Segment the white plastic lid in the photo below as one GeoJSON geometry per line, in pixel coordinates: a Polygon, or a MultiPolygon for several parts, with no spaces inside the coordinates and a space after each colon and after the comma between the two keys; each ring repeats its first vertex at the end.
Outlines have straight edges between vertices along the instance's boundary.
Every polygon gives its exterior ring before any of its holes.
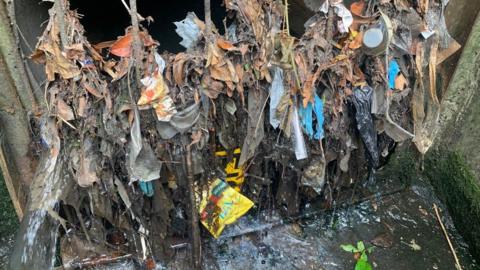
{"type": "Polygon", "coordinates": [[[366,47],[371,48],[375,48],[379,46],[382,43],[383,39],[383,32],[378,28],[369,28],[364,34],[363,39],[363,43],[366,47]]]}

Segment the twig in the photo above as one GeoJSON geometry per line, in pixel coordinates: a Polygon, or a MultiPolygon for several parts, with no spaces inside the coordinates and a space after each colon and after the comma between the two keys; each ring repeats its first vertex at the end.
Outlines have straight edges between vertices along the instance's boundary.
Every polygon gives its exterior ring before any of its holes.
{"type": "Polygon", "coordinates": [[[272,181],[270,179],[247,173],[246,174],[245,172],[244,177],[250,177],[261,181],[263,183],[261,184],[270,185],[272,181]]]}
{"type": "Polygon", "coordinates": [[[61,120],[65,123],[70,127],[75,130],[77,130],[77,128],[70,123],[59,115],[56,116],[60,118],[60,120],[61,120]]]}
{"type": "Polygon", "coordinates": [[[25,37],[19,26],[16,23],[15,25],[16,31],[17,31],[20,37],[23,41],[25,45],[29,50],[31,54],[35,52],[34,51],[33,48],[25,37]]]}
{"type": "MultiPolygon", "coordinates": [[[[295,57],[293,49],[291,47],[288,53],[289,55],[289,60],[291,64],[295,78],[296,84],[298,89],[301,89],[301,82],[298,73],[297,67],[295,61],[295,57]]],[[[288,7],[288,0],[285,0],[284,17],[284,29],[283,29],[289,38],[293,38],[290,34],[289,14],[288,7]]],[[[293,47],[293,42],[292,45],[293,47]]]]}
{"type": "Polygon", "coordinates": [[[435,211],[437,219],[441,227],[445,237],[448,243],[450,249],[454,257],[455,261],[456,267],[458,270],[462,270],[462,268],[460,264],[460,262],[454,249],[450,239],[448,235],[444,225],[441,219],[439,211],[437,206],[435,205],[437,204],[433,204],[433,207],[435,211]]]}
{"type": "MultiPolygon", "coordinates": [[[[263,106],[262,104],[261,114],[262,112],[262,115],[264,110],[265,110],[267,102],[268,101],[270,96],[270,92],[268,92],[267,98],[266,96],[263,106]]],[[[260,117],[257,122],[256,126],[255,127],[254,134],[255,138],[257,135],[257,131],[259,127],[261,120],[263,120],[262,117],[260,117]]]]}
{"type": "Polygon", "coordinates": [[[88,232],[86,228],[84,220],[80,211],[78,208],[79,207],[74,207],[76,215],[79,220],[82,230],[84,233],[87,240],[90,245],[92,245],[92,242],[88,232]]]}
{"type": "Polygon", "coordinates": [[[70,269],[70,267],[75,268],[80,268],[82,269],[91,267],[95,266],[104,265],[121,261],[127,259],[131,258],[134,256],[132,254],[128,254],[119,256],[113,254],[111,255],[103,255],[96,257],[91,257],[80,261],[76,261],[70,262],[63,266],[65,267],[63,268],[70,269]]]}

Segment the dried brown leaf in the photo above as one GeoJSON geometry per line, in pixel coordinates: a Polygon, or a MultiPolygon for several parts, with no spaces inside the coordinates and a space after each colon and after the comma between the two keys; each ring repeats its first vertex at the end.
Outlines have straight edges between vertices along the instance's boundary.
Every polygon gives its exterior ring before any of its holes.
{"type": "Polygon", "coordinates": [[[67,105],[63,99],[58,99],[57,102],[57,113],[59,117],[66,121],[74,120],[75,119],[74,114],[70,106],[67,105]]]}
{"type": "Polygon", "coordinates": [[[242,56],[245,56],[246,54],[249,50],[249,45],[245,43],[242,43],[239,48],[240,53],[241,51],[242,56]]]}
{"type": "Polygon", "coordinates": [[[57,44],[46,43],[41,45],[39,49],[45,52],[46,56],[46,68],[47,80],[51,81],[55,80],[55,74],[59,74],[63,79],[70,79],[75,77],[79,75],[80,71],[76,64],[71,60],[67,59],[62,53],[60,49],[57,44]]]}
{"type": "Polygon", "coordinates": [[[106,41],[98,43],[94,45],[93,46],[94,49],[98,51],[100,51],[104,49],[109,48],[117,41],[115,40],[109,40],[111,41],[106,41]]]}
{"type": "Polygon", "coordinates": [[[321,69],[317,67],[317,71],[314,73],[312,73],[307,76],[307,80],[304,82],[302,91],[303,101],[303,106],[306,107],[310,101],[311,102],[313,103],[314,91],[314,86],[318,78],[321,73],[321,69]]]}
{"type": "Polygon", "coordinates": [[[211,77],[203,75],[202,80],[202,84],[204,92],[204,94],[213,99],[216,99],[220,93],[222,93],[224,89],[224,85],[220,82],[212,79],[211,77]]]}
{"type": "Polygon", "coordinates": [[[197,131],[192,132],[191,136],[192,142],[191,141],[190,146],[194,145],[195,144],[199,143],[202,137],[202,132],[201,130],[197,130],[197,131]]]}
{"type": "Polygon", "coordinates": [[[359,1],[358,1],[351,4],[350,9],[351,13],[358,16],[362,16],[365,6],[365,1],[363,0],[359,1]]]}
{"type": "Polygon", "coordinates": [[[80,165],[79,169],[77,173],[77,179],[78,183],[81,187],[85,187],[90,186],[94,183],[98,181],[98,178],[96,172],[96,163],[95,156],[93,152],[93,144],[90,139],[85,139],[82,148],[80,156],[80,165]]]}
{"type": "Polygon", "coordinates": [[[83,84],[82,85],[86,91],[98,98],[103,98],[103,95],[94,87],[87,82],[85,81],[81,83],[83,84]]]}
{"type": "Polygon", "coordinates": [[[361,47],[362,47],[363,37],[363,32],[358,32],[353,40],[348,45],[350,49],[357,49],[361,47]]]}
{"type": "Polygon", "coordinates": [[[186,59],[186,54],[184,53],[180,53],[175,56],[175,57],[173,65],[173,76],[176,84],[180,86],[184,85],[184,76],[183,78],[184,70],[184,66],[186,59]]]}
{"type": "Polygon", "coordinates": [[[458,51],[461,47],[461,46],[457,41],[453,40],[452,41],[447,48],[439,51],[437,55],[437,59],[436,64],[438,65],[445,61],[445,60],[458,51]]]}
{"type": "Polygon", "coordinates": [[[225,50],[230,51],[238,50],[238,48],[237,48],[230,42],[221,38],[218,38],[217,41],[217,46],[225,50]]]}
{"type": "Polygon", "coordinates": [[[79,60],[84,58],[85,51],[82,44],[76,43],[78,44],[74,44],[65,47],[66,55],[67,58],[73,60],[79,60]]]}
{"type": "Polygon", "coordinates": [[[395,79],[395,89],[399,90],[403,90],[408,86],[408,82],[404,75],[401,72],[395,79]]]}
{"type": "Polygon", "coordinates": [[[86,116],[85,112],[87,103],[85,97],[80,97],[79,99],[79,103],[77,111],[77,115],[83,117],[84,117],[86,116]]]}

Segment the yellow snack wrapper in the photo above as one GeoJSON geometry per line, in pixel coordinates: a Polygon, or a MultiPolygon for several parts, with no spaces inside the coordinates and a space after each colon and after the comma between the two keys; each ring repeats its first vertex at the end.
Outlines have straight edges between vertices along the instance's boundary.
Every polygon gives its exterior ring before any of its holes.
{"type": "MultiPolygon", "coordinates": [[[[228,161],[225,168],[226,176],[226,182],[232,186],[236,191],[240,191],[243,184],[245,178],[244,171],[244,165],[239,167],[239,163],[241,152],[241,148],[236,148],[233,153],[232,159],[228,161]]],[[[218,151],[214,154],[218,157],[228,157],[228,153],[225,151],[218,151]]]]}
{"type": "Polygon", "coordinates": [[[200,204],[200,221],[215,238],[218,238],[226,225],[231,224],[246,213],[247,213],[254,204],[252,201],[231,187],[225,182],[219,179],[217,179],[210,185],[208,195],[203,198],[200,204]]]}

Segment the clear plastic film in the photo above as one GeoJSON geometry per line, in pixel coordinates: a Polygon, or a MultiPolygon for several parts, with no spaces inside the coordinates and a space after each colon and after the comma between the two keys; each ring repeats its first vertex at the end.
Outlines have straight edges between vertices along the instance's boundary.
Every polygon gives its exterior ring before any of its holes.
{"type": "Polygon", "coordinates": [[[297,109],[296,106],[293,106],[293,114],[291,122],[292,129],[293,133],[293,137],[292,139],[295,152],[295,153],[297,160],[301,160],[307,158],[308,156],[307,149],[306,151],[306,146],[302,131],[300,126],[300,122],[297,109]]]}

